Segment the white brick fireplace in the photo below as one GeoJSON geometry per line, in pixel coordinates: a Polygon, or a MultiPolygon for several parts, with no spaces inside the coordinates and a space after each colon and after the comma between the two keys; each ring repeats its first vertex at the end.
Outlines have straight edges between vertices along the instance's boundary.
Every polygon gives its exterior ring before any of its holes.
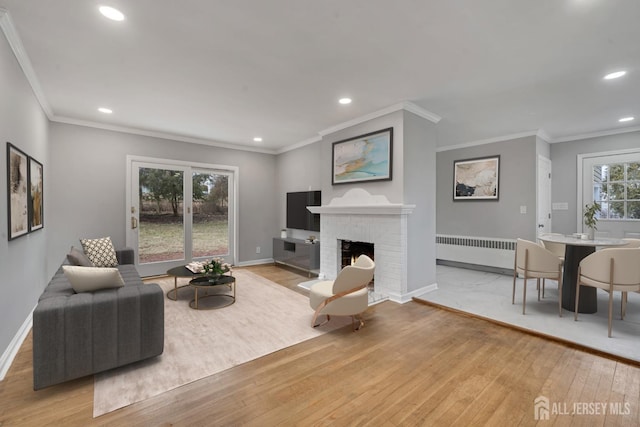
{"type": "Polygon", "coordinates": [[[320,240],[321,244],[320,259],[320,273],[328,279],[334,279],[341,268],[341,241],[346,240],[373,243],[375,254],[375,292],[383,295],[396,302],[405,302],[407,293],[407,217],[416,206],[390,203],[386,197],[370,195],[367,191],[358,188],[349,190],[343,197],[335,198],[327,205],[307,208],[312,212],[321,214],[320,240]]]}

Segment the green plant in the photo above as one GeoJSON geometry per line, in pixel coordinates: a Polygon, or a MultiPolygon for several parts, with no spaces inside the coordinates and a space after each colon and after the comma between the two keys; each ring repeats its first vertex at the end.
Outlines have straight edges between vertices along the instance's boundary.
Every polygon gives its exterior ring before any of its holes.
{"type": "Polygon", "coordinates": [[[231,270],[231,265],[225,262],[222,258],[217,257],[203,263],[203,271],[205,275],[212,276],[219,276],[231,270]]]}
{"type": "Polygon", "coordinates": [[[585,226],[594,230],[598,230],[596,226],[597,222],[596,214],[601,211],[601,205],[594,201],[593,203],[585,205],[584,214],[584,222],[585,226]]]}

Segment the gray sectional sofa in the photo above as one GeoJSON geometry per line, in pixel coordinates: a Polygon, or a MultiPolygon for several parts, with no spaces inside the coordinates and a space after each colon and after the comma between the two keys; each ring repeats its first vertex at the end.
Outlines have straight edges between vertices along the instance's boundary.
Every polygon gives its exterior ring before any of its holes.
{"type": "Polygon", "coordinates": [[[67,279],[61,266],[41,295],[33,314],[33,369],[35,390],[73,379],[89,375],[159,355],[164,351],[164,293],[158,284],[144,284],[133,264],[133,251],[129,249],[116,251],[119,264],[117,268],[124,281],[124,287],[76,293],[67,279]]]}

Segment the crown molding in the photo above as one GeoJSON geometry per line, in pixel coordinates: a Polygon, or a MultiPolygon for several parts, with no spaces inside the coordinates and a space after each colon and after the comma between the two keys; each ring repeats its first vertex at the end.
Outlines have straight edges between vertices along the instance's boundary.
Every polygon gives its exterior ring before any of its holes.
{"type": "Polygon", "coordinates": [[[538,129],[537,133],[536,134],[537,137],[548,143],[553,140],[544,130],[545,129],[538,129]]]}
{"type": "Polygon", "coordinates": [[[36,98],[50,121],[53,116],[52,110],[45,97],[41,87],[34,71],[30,60],[26,52],[9,13],[6,9],[0,7],[0,26],[25,76],[33,91],[36,98]]]}
{"type": "Polygon", "coordinates": [[[276,154],[281,154],[295,149],[321,141],[323,137],[348,128],[395,112],[405,110],[430,121],[436,124],[441,120],[441,117],[409,101],[398,103],[374,112],[336,125],[318,132],[319,136],[313,137],[296,144],[279,149],[276,154]]]}
{"type": "Polygon", "coordinates": [[[275,150],[263,148],[232,144],[174,134],[158,131],[154,131],[130,127],[100,123],[66,117],[54,116],[50,121],[61,123],[100,129],[118,132],[138,135],[156,138],[190,143],[228,149],[235,150],[253,152],[265,154],[277,154],[275,150]]]}
{"type": "Polygon", "coordinates": [[[409,111],[434,123],[438,123],[441,119],[439,116],[424,109],[410,102],[401,102],[377,111],[334,126],[318,132],[320,136],[324,137],[328,135],[365,122],[381,117],[388,114],[403,110],[409,111]]]}
{"type": "Polygon", "coordinates": [[[449,146],[440,147],[436,149],[436,152],[441,152],[448,151],[482,145],[493,143],[500,142],[527,137],[535,136],[539,136],[537,131],[530,131],[502,136],[498,137],[480,140],[449,146]]]}
{"type": "Polygon", "coordinates": [[[616,129],[612,129],[601,131],[583,134],[562,137],[556,138],[552,138],[548,142],[552,143],[556,143],[567,142],[584,139],[615,135],[640,131],[640,126],[635,126],[633,127],[628,127],[616,129]]]}
{"type": "Polygon", "coordinates": [[[309,138],[305,140],[295,144],[284,147],[281,148],[276,151],[276,154],[281,154],[309,145],[313,144],[322,140],[322,136],[314,136],[316,137],[309,138]]]}

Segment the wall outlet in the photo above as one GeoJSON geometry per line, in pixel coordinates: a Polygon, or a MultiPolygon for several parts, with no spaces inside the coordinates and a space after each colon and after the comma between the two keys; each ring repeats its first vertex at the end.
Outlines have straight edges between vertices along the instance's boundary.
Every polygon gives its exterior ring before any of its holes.
{"type": "Polygon", "coordinates": [[[256,254],[260,254],[261,252],[261,248],[262,247],[258,246],[256,248],[256,254]]]}
{"type": "Polygon", "coordinates": [[[520,213],[522,214],[526,214],[527,212],[527,207],[526,205],[522,205],[521,207],[520,205],[520,213]]]}

